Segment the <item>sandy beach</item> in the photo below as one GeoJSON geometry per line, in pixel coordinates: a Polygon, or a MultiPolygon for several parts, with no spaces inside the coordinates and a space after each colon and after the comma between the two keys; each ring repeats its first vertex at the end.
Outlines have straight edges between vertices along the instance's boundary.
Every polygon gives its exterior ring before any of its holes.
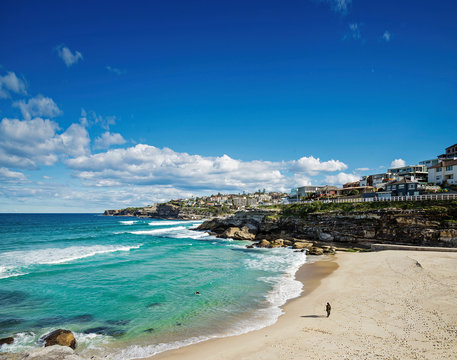
{"type": "Polygon", "coordinates": [[[402,251],[384,251],[368,253],[342,253],[319,262],[304,265],[297,273],[296,278],[303,282],[305,290],[301,297],[289,301],[283,308],[285,312],[274,325],[242,335],[212,340],[159,354],[149,359],[200,359],[372,359],[457,359],[457,253],[402,251]],[[330,317],[326,318],[325,307],[328,300],[333,307],[330,317]]]}

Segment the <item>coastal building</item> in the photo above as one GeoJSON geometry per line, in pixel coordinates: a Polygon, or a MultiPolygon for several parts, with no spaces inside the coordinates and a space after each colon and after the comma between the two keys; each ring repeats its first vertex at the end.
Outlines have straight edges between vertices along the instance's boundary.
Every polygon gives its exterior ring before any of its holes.
{"type": "Polygon", "coordinates": [[[429,168],[429,175],[428,179],[429,183],[438,184],[444,184],[457,185],[457,159],[450,159],[441,161],[437,164],[429,168]]]}
{"type": "Polygon", "coordinates": [[[361,186],[360,181],[355,181],[357,182],[351,182],[343,184],[343,188],[352,188],[361,186]]]}
{"type": "Polygon", "coordinates": [[[457,158],[457,143],[446,148],[444,154],[438,155],[438,159],[441,160],[456,160],[457,158]]]}
{"type": "Polygon", "coordinates": [[[365,176],[360,180],[360,186],[372,186],[378,189],[384,187],[387,182],[394,180],[392,176],[389,172],[386,173],[382,173],[365,176]]]}
{"type": "Polygon", "coordinates": [[[422,184],[415,180],[410,180],[404,177],[400,180],[391,182],[386,185],[386,191],[391,193],[392,196],[407,196],[420,195],[424,188],[426,184],[422,184]]]}
{"type": "Polygon", "coordinates": [[[428,160],[420,161],[419,163],[420,165],[424,165],[428,168],[427,169],[431,167],[432,166],[437,165],[439,161],[438,159],[430,159],[432,160],[428,160]]]}
{"type": "Polygon", "coordinates": [[[292,189],[290,194],[289,197],[292,198],[300,198],[305,196],[311,193],[317,193],[318,191],[324,187],[325,186],[314,186],[310,185],[308,186],[304,186],[292,189]]]}
{"type": "Polygon", "coordinates": [[[417,180],[415,181],[426,183],[428,180],[428,171],[426,165],[411,165],[402,167],[389,169],[388,171],[395,180],[399,181],[405,178],[412,181],[417,180]]]}
{"type": "Polygon", "coordinates": [[[353,195],[357,195],[366,193],[370,193],[375,191],[375,188],[371,186],[355,186],[351,187],[343,187],[343,189],[339,189],[339,194],[342,195],[349,196],[353,195]]]}
{"type": "Polygon", "coordinates": [[[340,188],[333,186],[326,185],[317,191],[317,196],[319,197],[326,196],[333,197],[339,195],[341,190],[340,188]]]}

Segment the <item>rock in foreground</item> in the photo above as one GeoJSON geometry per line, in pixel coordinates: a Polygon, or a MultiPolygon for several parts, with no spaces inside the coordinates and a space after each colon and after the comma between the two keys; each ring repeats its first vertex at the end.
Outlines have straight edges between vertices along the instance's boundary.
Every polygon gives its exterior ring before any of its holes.
{"type": "Polygon", "coordinates": [[[71,349],[75,349],[76,347],[76,340],[72,332],[68,330],[60,329],[58,329],[46,335],[42,338],[46,347],[54,345],[58,345],[70,347],[71,349]]]}

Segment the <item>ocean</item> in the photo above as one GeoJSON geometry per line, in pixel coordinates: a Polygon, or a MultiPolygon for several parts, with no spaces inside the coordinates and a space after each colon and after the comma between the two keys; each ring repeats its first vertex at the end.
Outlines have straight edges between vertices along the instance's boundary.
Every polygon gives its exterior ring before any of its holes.
{"type": "Polygon", "coordinates": [[[74,331],[77,342],[77,353],[84,357],[105,356],[110,359],[130,359],[149,356],[171,349],[212,338],[244,333],[274,323],[282,312],[280,308],[288,299],[299,296],[303,287],[294,277],[295,272],[306,260],[306,255],[287,249],[245,249],[250,242],[219,239],[204,233],[190,230],[202,221],[176,221],[139,218],[109,217],[92,214],[0,214],[0,337],[15,336],[14,344],[0,346],[0,352],[20,352],[39,346],[42,335],[58,328],[74,331]]]}

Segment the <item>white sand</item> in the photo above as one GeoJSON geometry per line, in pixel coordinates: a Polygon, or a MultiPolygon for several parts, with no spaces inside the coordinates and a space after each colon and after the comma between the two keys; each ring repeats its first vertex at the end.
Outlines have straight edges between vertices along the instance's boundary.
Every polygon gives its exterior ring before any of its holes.
{"type": "Polygon", "coordinates": [[[339,254],[332,260],[304,266],[296,276],[305,283],[305,293],[300,297],[289,302],[284,308],[285,314],[272,326],[243,335],[212,340],[159,354],[151,359],[196,359],[200,360],[235,359],[399,359],[457,359],[457,253],[398,251],[385,251],[373,253],[339,254]],[[325,305],[328,300],[333,305],[330,318],[325,318],[325,305]]]}

